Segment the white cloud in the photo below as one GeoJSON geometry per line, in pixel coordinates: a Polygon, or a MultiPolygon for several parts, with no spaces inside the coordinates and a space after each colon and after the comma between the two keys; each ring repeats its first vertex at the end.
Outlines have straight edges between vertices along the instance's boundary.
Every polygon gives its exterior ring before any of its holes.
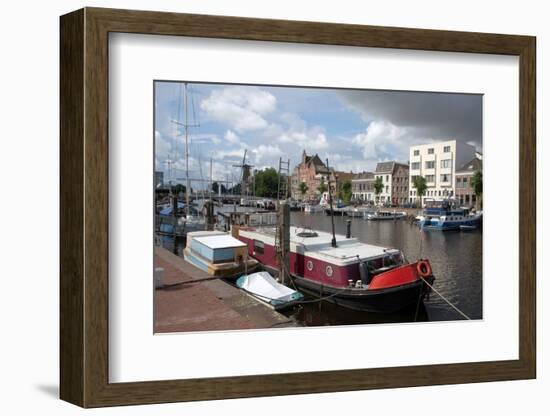
{"type": "Polygon", "coordinates": [[[238,135],[236,134],[231,130],[227,130],[224,136],[225,140],[230,143],[235,144],[240,144],[240,139],[238,135]]]}
{"type": "Polygon", "coordinates": [[[215,159],[238,158],[242,158],[244,153],[243,149],[239,148],[239,149],[217,150],[215,150],[211,156],[215,159]]]}
{"type": "Polygon", "coordinates": [[[157,129],[155,132],[155,157],[162,161],[169,156],[172,148],[170,141],[165,138],[157,129]]]}
{"type": "Polygon", "coordinates": [[[201,102],[200,107],[210,119],[228,124],[233,129],[239,132],[262,129],[268,126],[268,122],[265,120],[264,116],[274,111],[276,107],[277,101],[273,95],[256,87],[228,87],[212,91],[208,97],[201,102]]]}
{"type": "Polygon", "coordinates": [[[351,140],[352,144],[361,148],[363,156],[369,169],[373,169],[378,161],[396,160],[402,162],[407,162],[408,160],[410,146],[416,143],[428,143],[436,141],[433,138],[425,137],[415,128],[397,126],[387,121],[372,121],[365,131],[354,136],[351,140]]]}
{"type": "Polygon", "coordinates": [[[282,151],[278,145],[272,146],[274,145],[261,145],[253,149],[251,149],[251,153],[255,155],[255,163],[260,163],[264,160],[268,158],[273,158],[278,157],[283,155],[282,151]]]}
{"type": "Polygon", "coordinates": [[[296,114],[290,113],[285,113],[280,116],[281,120],[287,124],[288,128],[280,133],[278,136],[278,141],[282,143],[293,143],[302,148],[316,150],[328,148],[329,144],[323,127],[319,126],[315,126],[309,127],[305,121],[296,114]]]}

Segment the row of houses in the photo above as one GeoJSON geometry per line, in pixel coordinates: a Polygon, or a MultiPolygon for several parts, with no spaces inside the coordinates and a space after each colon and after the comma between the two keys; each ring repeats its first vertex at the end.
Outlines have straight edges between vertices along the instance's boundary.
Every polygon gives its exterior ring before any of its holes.
{"type": "Polygon", "coordinates": [[[312,200],[319,196],[319,190],[328,185],[327,180],[331,185],[331,191],[336,195],[345,182],[351,182],[352,198],[357,201],[366,202],[385,203],[395,205],[418,202],[419,198],[413,184],[417,176],[423,176],[427,183],[427,190],[422,199],[422,203],[427,199],[442,199],[453,198],[465,205],[475,205],[476,197],[472,184],[472,179],[476,171],[482,171],[482,159],[473,146],[453,140],[449,141],[411,146],[409,153],[409,162],[387,161],[378,163],[374,172],[363,172],[359,173],[339,172],[327,167],[317,155],[310,156],[303,152],[301,162],[295,167],[291,179],[291,197],[297,200],[312,200]],[[379,177],[383,185],[381,192],[377,196],[373,185],[379,177]]]}

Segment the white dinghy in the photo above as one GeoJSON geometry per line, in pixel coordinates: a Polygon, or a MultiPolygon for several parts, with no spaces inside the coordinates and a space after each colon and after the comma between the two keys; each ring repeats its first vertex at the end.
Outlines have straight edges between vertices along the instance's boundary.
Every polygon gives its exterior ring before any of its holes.
{"type": "Polygon", "coordinates": [[[269,305],[276,310],[285,308],[303,299],[303,294],[295,290],[289,288],[277,282],[268,272],[263,271],[239,277],[236,282],[237,287],[241,288],[247,293],[269,305]]]}

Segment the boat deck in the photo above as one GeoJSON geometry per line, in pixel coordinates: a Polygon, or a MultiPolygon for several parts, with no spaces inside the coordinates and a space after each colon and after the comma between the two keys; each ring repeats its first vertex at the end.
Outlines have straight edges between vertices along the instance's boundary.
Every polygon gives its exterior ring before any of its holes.
{"type": "Polygon", "coordinates": [[[217,279],[211,280],[212,276],[188,263],[182,258],[163,248],[156,247],[154,265],[164,269],[162,281],[163,287],[155,290],[154,303],[155,322],[154,333],[224,330],[294,327],[296,323],[222,280],[217,279]],[[198,282],[182,284],[194,280],[198,282]]]}

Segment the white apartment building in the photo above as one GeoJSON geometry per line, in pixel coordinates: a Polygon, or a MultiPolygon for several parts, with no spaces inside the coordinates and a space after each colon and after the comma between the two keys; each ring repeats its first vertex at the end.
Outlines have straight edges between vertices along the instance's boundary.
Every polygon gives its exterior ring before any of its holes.
{"type": "Polygon", "coordinates": [[[422,205],[426,199],[431,200],[440,200],[454,197],[456,193],[456,182],[455,178],[457,169],[461,167],[466,163],[474,158],[476,154],[476,147],[453,140],[449,141],[411,146],[409,156],[409,202],[418,202],[417,192],[414,186],[414,180],[416,176],[424,176],[428,187],[425,194],[422,199],[422,205]]]}

